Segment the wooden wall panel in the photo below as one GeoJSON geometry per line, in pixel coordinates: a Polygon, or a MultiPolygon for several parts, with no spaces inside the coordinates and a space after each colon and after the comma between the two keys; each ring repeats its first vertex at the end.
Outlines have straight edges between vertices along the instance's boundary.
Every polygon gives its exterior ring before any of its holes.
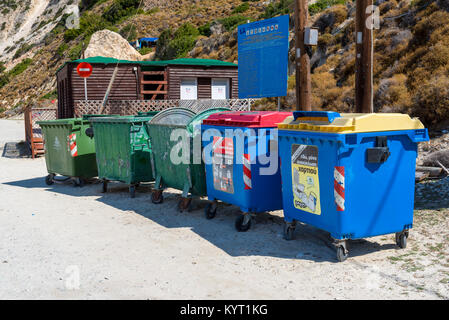
{"type": "Polygon", "coordinates": [[[230,84],[231,99],[238,99],[238,71],[237,67],[233,68],[229,67],[223,67],[219,68],[215,67],[208,68],[187,66],[168,66],[169,86],[169,99],[180,99],[180,87],[182,78],[198,78],[198,99],[211,99],[211,78],[227,78],[231,79],[230,84]]]}
{"type": "MultiPolygon", "coordinates": [[[[136,73],[133,71],[134,65],[130,65],[120,64],[116,77],[109,96],[109,100],[140,100],[138,81],[136,78],[136,73]]],[[[87,80],[88,96],[88,100],[103,100],[105,94],[115,68],[115,64],[105,66],[101,64],[93,65],[93,73],[87,80]]],[[[74,67],[71,73],[73,100],[85,100],[84,87],[84,79],[78,76],[74,67]]]]}

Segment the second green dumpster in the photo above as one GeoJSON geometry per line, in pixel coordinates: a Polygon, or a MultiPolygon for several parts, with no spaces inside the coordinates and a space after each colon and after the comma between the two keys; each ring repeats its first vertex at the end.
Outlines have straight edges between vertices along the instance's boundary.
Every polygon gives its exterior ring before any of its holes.
{"type": "Polygon", "coordinates": [[[136,188],[141,182],[149,182],[154,180],[150,164],[151,148],[146,125],[157,113],[156,111],[136,116],[127,116],[103,118],[92,118],[91,122],[94,132],[97,155],[98,177],[103,180],[103,192],[107,192],[108,184],[111,181],[117,181],[125,183],[129,185],[130,196],[134,199],[136,188]]]}

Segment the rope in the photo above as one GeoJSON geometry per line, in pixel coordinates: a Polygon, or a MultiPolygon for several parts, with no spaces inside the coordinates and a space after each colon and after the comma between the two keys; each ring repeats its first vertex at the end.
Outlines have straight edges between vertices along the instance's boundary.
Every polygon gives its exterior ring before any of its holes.
{"type": "MultiPolygon", "coordinates": [[[[118,70],[119,62],[120,60],[118,59],[117,63],[114,69],[114,71],[112,76],[108,87],[104,97],[102,105],[100,109],[99,114],[102,114],[106,106],[110,91],[115,80],[118,70]]],[[[143,0],[140,0],[139,7],[138,5],[137,12],[138,12],[142,6],[143,0]]],[[[128,39],[133,29],[132,26],[128,32],[128,36],[125,38],[128,39]]],[[[136,28],[135,22],[130,23],[136,28]]]]}

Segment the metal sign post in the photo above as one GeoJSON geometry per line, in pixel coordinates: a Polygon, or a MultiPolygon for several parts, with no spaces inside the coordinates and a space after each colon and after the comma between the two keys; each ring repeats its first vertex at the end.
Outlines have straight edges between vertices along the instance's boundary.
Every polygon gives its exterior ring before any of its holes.
{"type": "Polygon", "coordinates": [[[87,89],[87,78],[84,78],[84,84],[85,98],[86,102],[88,100],[87,89]]]}

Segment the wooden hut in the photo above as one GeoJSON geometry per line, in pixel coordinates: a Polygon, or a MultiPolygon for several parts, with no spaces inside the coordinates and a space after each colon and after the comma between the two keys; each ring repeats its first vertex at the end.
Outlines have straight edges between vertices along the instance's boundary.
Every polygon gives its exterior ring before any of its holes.
{"type": "Polygon", "coordinates": [[[108,97],[109,100],[183,100],[214,99],[221,100],[238,98],[238,68],[236,64],[216,60],[204,59],[181,59],[165,61],[131,61],[100,57],[93,57],[67,63],[57,71],[58,111],[58,118],[69,118],[74,116],[74,106],[76,100],[86,100],[84,86],[84,79],[77,74],[76,67],[81,62],[89,62],[93,67],[93,73],[87,80],[87,100],[103,100],[114,71],[117,66],[117,74],[108,97]]]}

